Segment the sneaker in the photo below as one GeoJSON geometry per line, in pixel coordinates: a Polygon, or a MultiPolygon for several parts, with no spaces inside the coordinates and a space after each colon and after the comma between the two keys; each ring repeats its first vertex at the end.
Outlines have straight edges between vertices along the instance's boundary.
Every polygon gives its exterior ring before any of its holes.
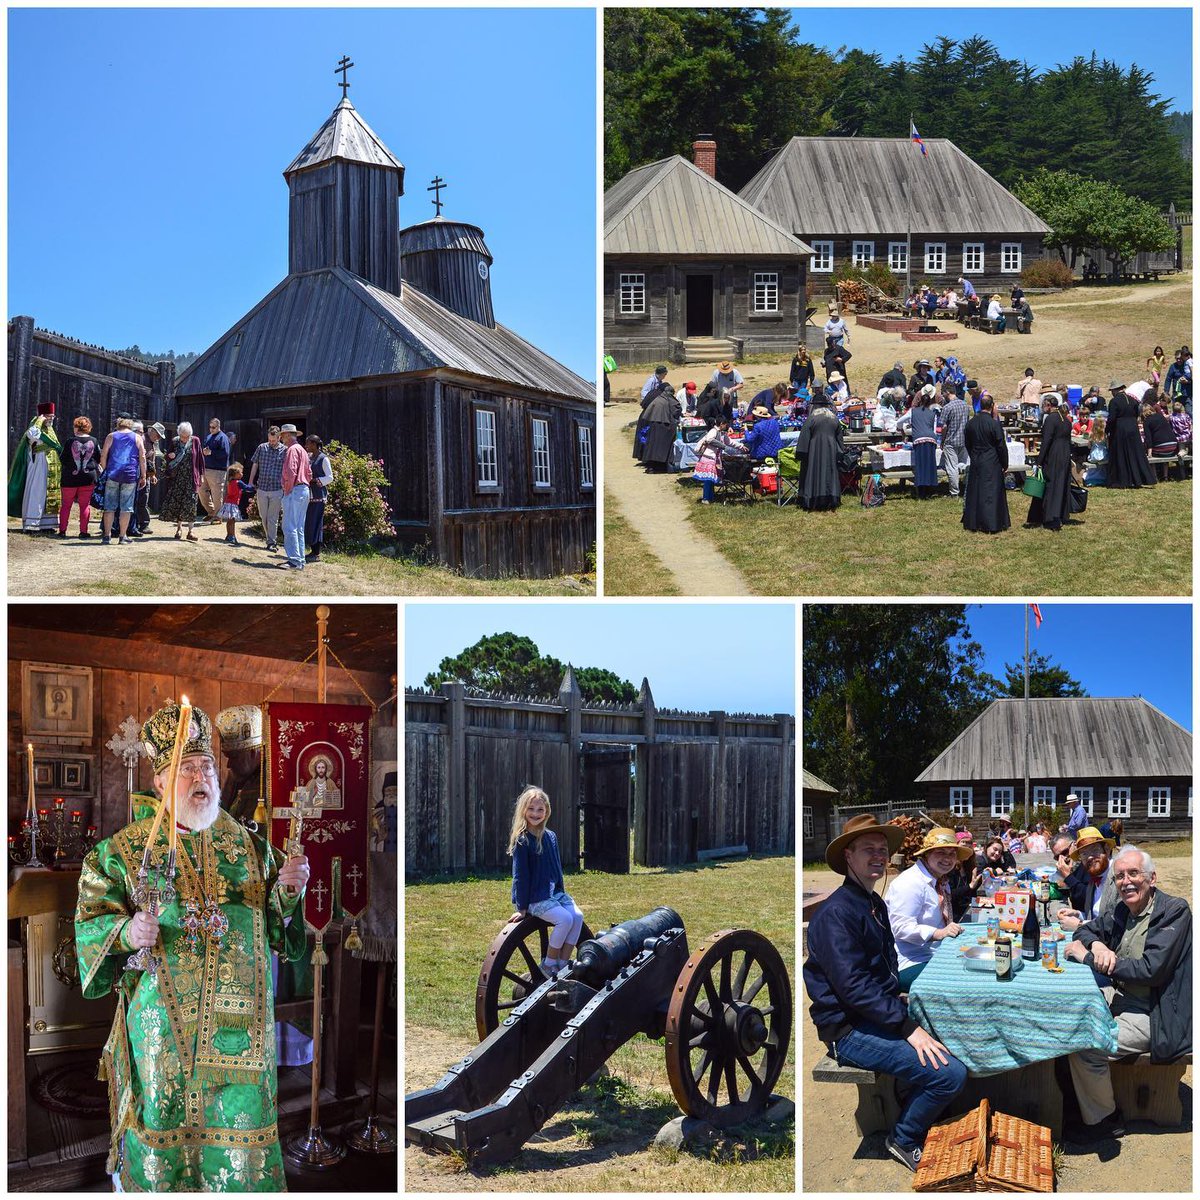
{"type": "Polygon", "coordinates": [[[266,549],[270,552],[277,552],[277,543],[268,542],[266,545],[266,549]]]}
{"type": "Polygon", "coordinates": [[[65,538],[68,536],[66,530],[59,530],[56,535],[60,538],[65,538]]]}
{"type": "Polygon", "coordinates": [[[240,547],[241,543],[235,538],[227,539],[227,544],[233,547],[240,547]]]}
{"type": "Polygon", "coordinates": [[[130,544],[130,536],[120,536],[118,544],[130,544]]]}
{"type": "Polygon", "coordinates": [[[101,541],[102,545],[107,545],[111,544],[111,539],[110,535],[101,534],[101,541]]]}
{"type": "Polygon", "coordinates": [[[1076,1146],[1091,1147],[1103,1142],[1123,1138],[1126,1132],[1124,1117],[1122,1111],[1118,1108],[1098,1122],[1090,1125],[1081,1121],[1075,1124],[1067,1133],[1067,1141],[1076,1146]]]}
{"type": "Polygon", "coordinates": [[[131,530],[128,536],[131,538],[141,538],[145,536],[144,532],[131,530]]]}
{"type": "Polygon", "coordinates": [[[886,1148],[891,1155],[914,1173],[918,1170],[923,1152],[920,1147],[905,1148],[900,1145],[889,1136],[885,1140],[886,1148]]]}
{"type": "Polygon", "coordinates": [[[540,967],[544,975],[548,978],[552,978],[556,977],[562,965],[556,959],[544,958],[541,963],[540,967]]]}
{"type": "Polygon", "coordinates": [[[90,539],[94,536],[91,532],[85,531],[81,531],[78,535],[79,538],[84,539],[90,539]]]}

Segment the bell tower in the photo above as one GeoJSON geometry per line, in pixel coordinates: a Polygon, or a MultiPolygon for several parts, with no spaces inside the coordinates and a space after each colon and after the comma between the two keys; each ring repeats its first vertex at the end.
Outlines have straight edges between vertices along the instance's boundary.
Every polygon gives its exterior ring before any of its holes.
{"type": "Polygon", "coordinates": [[[348,98],[346,72],[352,64],[345,57],[335,73],[342,75],[343,96],[333,112],[284,172],[289,188],[289,274],[339,266],[391,293],[399,294],[401,283],[399,244],[399,200],[403,193],[404,168],[357,112],[348,98]]]}

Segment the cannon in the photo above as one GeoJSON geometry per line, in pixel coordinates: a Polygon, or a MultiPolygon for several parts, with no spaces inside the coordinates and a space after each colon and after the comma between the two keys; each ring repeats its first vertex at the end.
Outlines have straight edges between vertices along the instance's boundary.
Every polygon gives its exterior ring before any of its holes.
{"type": "Polygon", "coordinates": [[[660,907],[643,917],[621,923],[593,937],[585,928],[575,959],[555,979],[545,977],[538,966],[545,951],[546,926],[536,918],[515,916],[495,939],[485,959],[476,991],[476,1018],[481,1044],[433,1085],[405,1097],[405,1140],[439,1150],[456,1151],[475,1166],[507,1162],[624,1043],[641,1033],[665,1041],[667,1071],[674,1096],[684,1112],[721,1128],[733,1127],[763,1111],[787,1058],[793,1013],[791,982],[780,954],[766,938],[751,929],[728,929],[712,935],[690,956],[682,918],[670,908],[660,907]],[[540,943],[542,955],[535,956],[531,943],[540,943]]]}

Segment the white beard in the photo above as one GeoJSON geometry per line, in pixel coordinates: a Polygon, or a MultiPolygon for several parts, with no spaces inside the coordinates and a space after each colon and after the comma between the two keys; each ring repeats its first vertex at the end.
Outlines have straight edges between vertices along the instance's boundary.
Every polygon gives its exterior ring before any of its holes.
{"type": "Polygon", "coordinates": [[[178,803],[178,819],[181,824],[194,831],[203,831],[214,824],[220,812],[220,797],[212,792],[207,792],[203,798],[191,795],[181,798],[178,803]]]}

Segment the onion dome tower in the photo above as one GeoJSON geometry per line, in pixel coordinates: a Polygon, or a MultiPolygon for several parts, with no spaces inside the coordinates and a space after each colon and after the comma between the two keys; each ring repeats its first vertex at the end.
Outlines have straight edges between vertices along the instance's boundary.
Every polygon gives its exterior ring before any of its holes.
{"type": "Polygon", "coordinates": [[[434,202],[438,211],[434,219],[408,227],[399,233],[402,277],[405,281],[459,315],[489,328],[496,328],[490,288],[490,273],[493,260],[480,228],[468,223],[450,220],[441,216],[440,189],[445,186],[440,179],[435,179],[432,189],[439,193],[434,202]]]}

